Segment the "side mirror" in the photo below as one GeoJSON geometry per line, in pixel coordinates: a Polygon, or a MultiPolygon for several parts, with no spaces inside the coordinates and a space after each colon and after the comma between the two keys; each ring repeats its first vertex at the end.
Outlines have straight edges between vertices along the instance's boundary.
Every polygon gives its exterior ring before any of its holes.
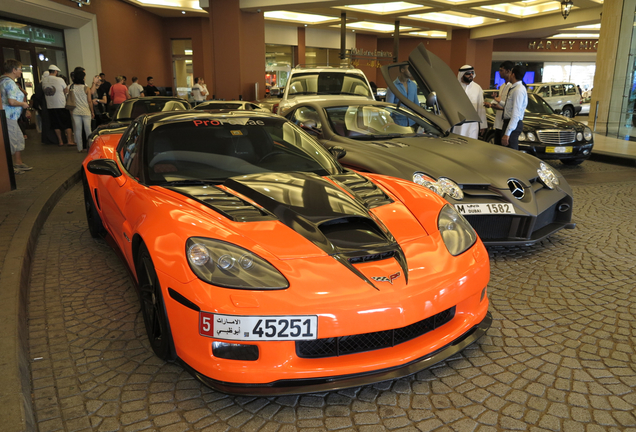
{"type": "Polygon", "coordinates": [[[98,159],[88,162],[87,167],[88,171],[96,175],[107,175],[116,178],[122,176],[122,174],[119,168],[114,160],[106,159],[98,159]]]}
{"type": "Polygon", "coordinates": [[[337,146],[336,146],[329,148],[329,152],[338,160],[342,158],[346,155],[346,151],[343,147],[337,146]]]}
{"type": "Polygon", "coordinates": [[[426,107],[429,108],[433,109],[434,114],[439,115],[439,108],[437,100],[436,92],[430,92],[426,99],[426,107]]]}
{"type": "Polygon", "coordinates": [[[313,135],[318,135],[322,134],[322,130],[321,129],[317,127],[317,123],[316,121],[311,119],[307,119],[307,120],[302,121],[299,126],[304,130],[309,133],[313,135]]]}

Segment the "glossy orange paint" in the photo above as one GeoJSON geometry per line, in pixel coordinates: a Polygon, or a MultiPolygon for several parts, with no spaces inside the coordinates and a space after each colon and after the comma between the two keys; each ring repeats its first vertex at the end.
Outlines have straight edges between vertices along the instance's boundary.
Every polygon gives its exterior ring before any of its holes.
{"type": "MultiPolygon", "coordinates": [[[[165,302],[170,328],[178,357],[197,372],[214,380],[242,384],[269,383],[282,380],[353,375],[404,365],[448,345],[485,319],[488,309],[488,298],[481,298],[490,276],[488,255],[480,239],[468,250],[455,258],[448,253],[437,226],[437,218],[446,201],[425,188],[406,181],[384,176],[365,174],[394,199],[394,203],[375,208],[371,211],[386,227],[400,244],[408,263],[408,279],[402,274],[391,282],[375,282],[374,288],[292,229],[276,220],[250,223],[233,222],[200,203],[175,192],[157,186],[147,187],[127,175],[115,151],[120,135],[103,135],[96,139],[83,165],[93,198],[99,197],[99,213],[109,233],[115,240],[134,275],[135,269],[135,245],[139,239],[147,246],[155,266],[165,302]],[[244,342],[258,346],[259,358],[255,361],[226,360],[212,355],[212,342],[216,340],[199,334],[199,313],[171,298],[168,289],[174,290],[206,312],[239,316],[314,315],[318,317],[318,338],[325,338],[359,334],[404,327],[456,306],[455,318],[440,328],[394,347],[336,357],[313,359],[299,358],[293,341],[244,342]],[[186,257],[186,241],[191,237],[204,237],[223,240],[251,251],[267,261],[282,273],[289,282],[289,288],[282,290],[239,290],[214,286],[199,279],[192,271],[186,257]],[[114,159],[122,172],[124,179],[93,175],[86,170],[87,162],[97,159],[114,159]]],[[[395,259],[356,265],[357,269],[367,277],[394,275],[402,271],[395,259]]]]}

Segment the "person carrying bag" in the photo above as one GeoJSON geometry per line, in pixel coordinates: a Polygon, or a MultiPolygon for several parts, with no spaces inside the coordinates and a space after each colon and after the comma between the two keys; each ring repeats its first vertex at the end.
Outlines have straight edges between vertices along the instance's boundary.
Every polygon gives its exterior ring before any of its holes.
{"type": "Polygon", "coordinates": [[[76,99],[75,94],[73,90],[74,85],[71,85],[69,91],[66,96],[66,103],[65,108],[72,112],[75,109],[76,105],[76,99]]]}

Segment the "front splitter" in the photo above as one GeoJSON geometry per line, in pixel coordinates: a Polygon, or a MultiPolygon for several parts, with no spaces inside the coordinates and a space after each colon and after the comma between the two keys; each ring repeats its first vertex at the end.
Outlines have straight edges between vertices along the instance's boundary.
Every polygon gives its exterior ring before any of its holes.
{"type": "Polygon", "coordinates": [[[451,343],[436,351],[404,365],[358,374],[301,379],[280,380],[264,384],[251,384],[224,382],[212,379],[198,372],[179,359],[181,365],[196,378],[206,385],[223,393],[250,396],[273,396],[331,391],[377,383],[383,381],[396,379],[411,375],[436,364],[463,350],[483,336],[492,324],[492,317],[489,311],[482,321],[470,329],[451,343]]]}

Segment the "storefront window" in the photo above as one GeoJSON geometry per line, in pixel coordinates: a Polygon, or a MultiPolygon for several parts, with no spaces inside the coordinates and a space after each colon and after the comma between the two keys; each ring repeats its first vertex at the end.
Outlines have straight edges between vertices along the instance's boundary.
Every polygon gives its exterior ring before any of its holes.
{"type": "Polygon", "coordinates": [[[266,69],[265,73],[266,89],[267,94],[272,87],[285,87],[292,67],[294,66],[294,53],[295,47],[290,46],[272,45],[266,45],[266,69]]]}
{"type": "Polygon", "coordinates": [[[636,141],[636,13],[634,19],[635,25],[632,30],[632,35],[629,56],[627,66],[626,80],[623,95],[623,99],[620,116],[620,120],[618,129],[617,138],[626,139],[632,141],[636,141]]]}

